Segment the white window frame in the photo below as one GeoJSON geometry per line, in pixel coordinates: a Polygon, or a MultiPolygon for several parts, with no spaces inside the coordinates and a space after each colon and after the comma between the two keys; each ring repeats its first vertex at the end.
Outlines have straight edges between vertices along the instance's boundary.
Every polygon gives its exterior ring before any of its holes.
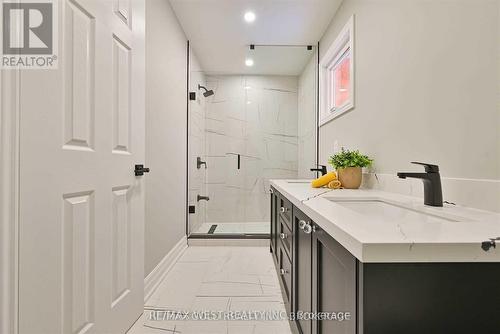
{"type": "Polygon", "coordinates": [[[354,16],[351,16],[346,24],[320,61],[319,66],[319,76],[320,110],[319,127],[338,117],[348,111],[354,108],[354,59],[354,16]],[[330,73],[340,62],[345,56],[349,50],[350,58],[350,70],[349,99],[341,106],[336,108],[332,106],[334,99],[330,73]]]}

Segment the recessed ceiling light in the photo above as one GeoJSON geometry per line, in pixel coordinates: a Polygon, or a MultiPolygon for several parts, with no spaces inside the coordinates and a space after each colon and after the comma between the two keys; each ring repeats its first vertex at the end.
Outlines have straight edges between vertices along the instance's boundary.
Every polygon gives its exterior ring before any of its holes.
{"type": "Polygon", "coordinates": [[[251,23],[255,21],[256,17],[255,13],[254,13],[250,11],[249,11],[244,14],[244,18],[246,22],[251,23]]]}
{"type": "Polygon", "coordinates": [[[253,88],[250,86],[245,86],[244,89],[248,89],[246,90],[253,88]]]}
{"type": "Polygon", "coordinates": [[[254,63],[253,59],[249,58],[248,57],[245,61],[245,65],[249,67],[253,66],[254,64],[254,63]]]}

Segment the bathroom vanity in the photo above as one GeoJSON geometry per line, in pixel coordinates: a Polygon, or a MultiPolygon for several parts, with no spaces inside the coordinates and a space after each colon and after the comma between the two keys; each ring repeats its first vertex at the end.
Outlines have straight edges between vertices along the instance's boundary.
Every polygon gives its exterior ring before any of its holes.
{"type": "Polygon", "coordinates": [[[447,334],[498,333],[500,329],[500,251],[492,239],[500,236],[500,214],[449,205],[440,208],[424,206],[422,199],[372,190],[342,190],[312,189],[308,181],[294,180],[273,180],[271,184],[271,234],[270,247],[279,276],[287,311],[296,317],[291,320],[291,327],[296,333],[361,334],[447,334]],[[335,320],[318,320],[322,317],[335,320]]]}

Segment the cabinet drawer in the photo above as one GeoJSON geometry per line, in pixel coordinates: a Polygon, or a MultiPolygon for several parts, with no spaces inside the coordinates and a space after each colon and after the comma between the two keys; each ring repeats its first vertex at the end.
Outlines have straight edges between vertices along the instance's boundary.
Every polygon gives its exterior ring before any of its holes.
{"type": "Polygon", "coordinates": [[[282,196],[279,197],[278,205],[277,210],[278,208],[278,216],[288,225],[288,229],[291,230],[292,228],[292,203],[282,196]]]}
{"type": "Polygon", "coordinates": [[[279,221],[278,225],[277,238],[281,241],[279,241],[287,254],[289,258],[291,258],[292,252],[292,233],[288,226],[284,221],[284,220],[280,218],[279,221]]]}
{"type": "Polygon", "coordinates": [[[279,267],[280,265],[279,271],[280,281],[283,293],[283,297],[287,311],[287,312],[291,312],[292,284],[292,267],[291,262],[288,256],[284,251],[283,247],[278,247],[279,257],[279,267]]]}

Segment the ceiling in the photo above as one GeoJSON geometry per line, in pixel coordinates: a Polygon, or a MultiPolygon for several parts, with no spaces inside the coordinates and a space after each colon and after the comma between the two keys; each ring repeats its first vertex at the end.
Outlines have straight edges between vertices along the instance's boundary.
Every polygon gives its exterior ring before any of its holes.
{"type": "Polygon", "coordinates": [[[264,45],[316,45],[331,21],[342,0],[169,0],[179,20],[204,71],[216,74],[256,74],[299,75],[311,56],[311,52],[305,48],[261,48],[257,46],[255,50],[249,50],[249,44],[264,45]],[[256,20],[252,23],[248,23],[242,18],[247,11],[255,12],[256,20]],[[250,57],[254,60],[254,66],[250,67],[245,66],[245,59],[250,57]]]}

